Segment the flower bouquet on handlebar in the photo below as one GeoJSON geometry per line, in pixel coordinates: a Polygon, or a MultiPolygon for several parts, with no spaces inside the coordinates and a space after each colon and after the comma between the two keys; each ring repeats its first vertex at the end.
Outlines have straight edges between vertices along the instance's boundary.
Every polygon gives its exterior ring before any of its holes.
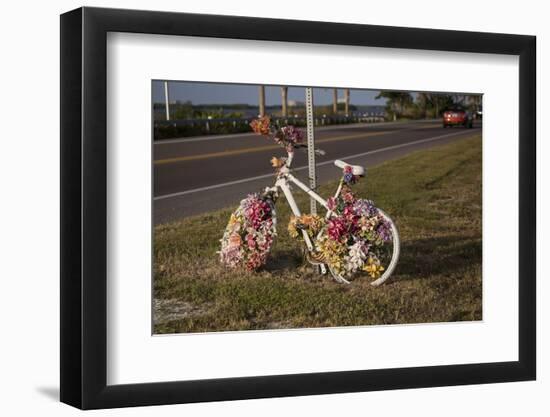
{"type": "Polygon", "coordinates": [[[391,218],[369,200],[357,198],[351,188],[365,173],[364,168],[338,160],[334,161],[335,165],[342,169],[342,175],[334,196],[324,199],[294,176],[290,171],[295,149],[308,147],[302,144],[303,133],[292,125],[278,127],[272,124],[269,117],[261,117],[250,124],[255,133],[271,138],[286,150],[288,156],[280,158],[273,157],[271,162],[276,171],[275,186],[267,187],[262,193],[252,194],[242,200],[239,206],[232,214],[221,241],[220,257],[221,263],[230,268],[244,268],[255,271],[265,264],[276,234],[276,214],[275,205],[279,191],[283,192],[293,214],[287,228],[289,235],[305,245],[306,259],[324,274],[329,273],[337,282],[350,283],[351,279],[363,275],[373,280],[371,285],[379,285],[389,278],[396,266],[399,255],[399,234],[391,218]],[[327,209],[325,216],[301,214],[291,190],[292,183],[327,209]]]}

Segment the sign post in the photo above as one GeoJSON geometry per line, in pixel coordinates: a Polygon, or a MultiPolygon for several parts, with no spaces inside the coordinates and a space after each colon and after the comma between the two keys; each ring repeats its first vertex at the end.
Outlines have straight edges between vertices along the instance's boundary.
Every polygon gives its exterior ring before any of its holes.
{"type": "MultiPolygon", "coordinates": [[[[313,110],[313,88],[305,88],[306,102],[306,116],[308,156],[308,167],[309,183],[310,189],[315,190],[316,186],[316,174],[315,151],[314,125],[313,110]]],[[[317,208],[315,199],[310,196],[310,210],[311,214],[317,214],[317,208]]]]}

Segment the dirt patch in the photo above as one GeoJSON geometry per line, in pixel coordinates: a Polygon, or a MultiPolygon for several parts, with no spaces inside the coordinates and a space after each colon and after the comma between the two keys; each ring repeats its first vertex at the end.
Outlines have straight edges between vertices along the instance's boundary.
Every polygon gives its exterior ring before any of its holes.
{"type": "Polygon", "coordinates": [[[153,319],[155,325],[166,323],[171,321],[200,316],[206,314],[210,306],[207,304],[196,305],[192,303],[175,299],[169,299],[165,300],[155,299],[153,303],[153,319]]]}

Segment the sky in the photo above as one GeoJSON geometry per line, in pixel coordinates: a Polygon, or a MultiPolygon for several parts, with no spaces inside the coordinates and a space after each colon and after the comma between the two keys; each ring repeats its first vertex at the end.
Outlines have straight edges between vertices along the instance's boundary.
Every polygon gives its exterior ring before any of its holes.
{"type": "MultiPolygon", "coordinates": [[[[169,98],[171,102],[178,100],[183,102],[190,101],[194,104],[243,104],[258,105],[258,85],[252,85],[219,83],[210,83],[175,81],[169,81],[169,98]]],[[[379,92],[378,90],[362,90],[352,89],[350,93],[350,103],[356,105],[385,105],[385,99],[375,99],[379,92]]],[[[332,88],[315,88],[313,93],[315,105],[327,105],[332,103],[332,88]]],[[[277,105],[281,103],[280,86],[266,86],[266,105],[277,105]]],[[[164,81],[153,81],[153,102],[164,103],[164,81]]],[[[288,87],[288,99],[305,102],[304,87],[288,87]]],[[[339,98],[343,98],[343,90],[339,89],[338,94],[339,98]]]]}

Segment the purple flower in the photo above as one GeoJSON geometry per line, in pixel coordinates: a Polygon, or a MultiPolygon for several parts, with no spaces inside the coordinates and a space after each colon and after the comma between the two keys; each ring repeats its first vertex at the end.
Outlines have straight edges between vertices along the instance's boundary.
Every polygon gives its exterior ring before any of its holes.
{"type": "Polygon", "coordinates": [[[344,177],[344,182],[348,184],[354,184],[355,182],[355,176],[351,173],[345,173],[343,179],[344,177]]]}
{"type": "Polygon", "coordinates": [[[386,242],[390,242],[392,240],[391,227],[389,223],[386,219],[381,218],[379,223],[376,229],[376,232],[381,240],[386,243],[386,242]]]}
{"type": "Polygon", "coordinates": [[[360,216],[372,217],[378,215],[378,209],[374,205],[374,204],[371,200],[363,199],[359,199],[354,203],[353,207],[357,215],[360,216]]]}

